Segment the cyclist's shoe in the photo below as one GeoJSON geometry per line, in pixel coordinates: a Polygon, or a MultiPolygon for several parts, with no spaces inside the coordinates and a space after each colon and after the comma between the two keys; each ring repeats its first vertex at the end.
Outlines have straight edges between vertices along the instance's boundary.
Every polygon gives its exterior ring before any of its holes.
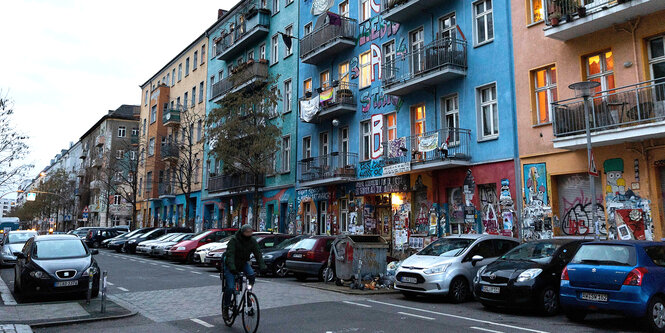
{"type": "Polygon", "coordinates": [[[228,306],[224,306],[222,310],[223,319],[226,320],[230,319],[229,307],[228,306]]]}

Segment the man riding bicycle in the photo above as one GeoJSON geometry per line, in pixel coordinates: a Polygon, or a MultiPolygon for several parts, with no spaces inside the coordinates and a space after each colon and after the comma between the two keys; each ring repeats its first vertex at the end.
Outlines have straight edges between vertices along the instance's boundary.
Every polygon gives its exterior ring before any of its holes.
{"type": "Polygon", "coordinates": [[[267,268],[264,261],[257,241],[252,237],[253,233],[253,229],[250,224],[245,224],[240,229],[228,243],[223,264],[223,275],[226,282],[223,292],[223,315],[226,319],[229,315],[229,308],[235,284],[235,279],[240,271],[244,272],[247,277],[250,284],[253,285],[255,280],[255,274],[249,262],[252,253],[259,264],[259,270],[264,270],[267,268]]]}

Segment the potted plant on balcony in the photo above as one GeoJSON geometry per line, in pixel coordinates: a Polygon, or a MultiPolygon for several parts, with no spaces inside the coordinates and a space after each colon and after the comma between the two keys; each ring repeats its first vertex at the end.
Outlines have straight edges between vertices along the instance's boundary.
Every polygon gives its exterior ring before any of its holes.
{"type": "Polygon", "coordinates": [[[261,58],[260,60],[259,58],[259,63],[264,64],[268,64],[268,60],[263,58],[261,58]]]}
{"type": "Polygon", "coordinates": [[[552,13],[549,15],[550,25],[554,27],[555,27],[559,25],[561,17],[561,14],[559,13],[552,13]]]}
{"type": "MultiPolygon", "coordinates": [[[[581,18],[586,17],[587,14],[585,5],[582,3],[577,2],[577,12],[579,17],[581,18]]],[[[584,0],[579,0],[582,1],[584,0]]]]}

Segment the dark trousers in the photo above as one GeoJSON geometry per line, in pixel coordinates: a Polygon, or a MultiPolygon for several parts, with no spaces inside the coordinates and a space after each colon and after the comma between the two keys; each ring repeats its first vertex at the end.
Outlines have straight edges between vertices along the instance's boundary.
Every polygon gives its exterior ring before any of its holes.
{"type": "MultiPolygon", "coordinates": [[[[226,282],[226,286],[223,292],[223,305],[228,306],[231,300],[232,295],[234,291],[235,285],[235,275],[232,274],[228,267],[224,262],[224,278],[226,282]]],[[[255,281],[255,273],[248,261],[243,268],[242,272],[244,272],[248,279],[249,283],[253,285],[255,281]]]]}

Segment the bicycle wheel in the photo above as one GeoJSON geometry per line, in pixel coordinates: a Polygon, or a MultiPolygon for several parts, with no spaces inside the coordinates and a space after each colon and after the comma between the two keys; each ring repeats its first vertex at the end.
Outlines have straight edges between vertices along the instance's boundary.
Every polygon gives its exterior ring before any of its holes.
{"type": "MultiPolygon", "coordinates": [[[[236,308],[236,295],[237,294],[233,293],[231,303],[228,310],[229,312],[228,316],[226,317],[223,316],[224,323],[229,327],[233,325],[237,315],[236,308]]],[[[221,307],[222,313],[222,315],[224,310],[223,303],[223,296],[222,298],[222,303],[221,307]]]]}
{"type": "Polygon", "coordinates": [[[259,304],[256,295],[248,291],[247,293],[245,306],[242,307],[242,316],[243,326],[246,333],[255,333],[257,330],[259,325],[260,313],[259,304]]]}

